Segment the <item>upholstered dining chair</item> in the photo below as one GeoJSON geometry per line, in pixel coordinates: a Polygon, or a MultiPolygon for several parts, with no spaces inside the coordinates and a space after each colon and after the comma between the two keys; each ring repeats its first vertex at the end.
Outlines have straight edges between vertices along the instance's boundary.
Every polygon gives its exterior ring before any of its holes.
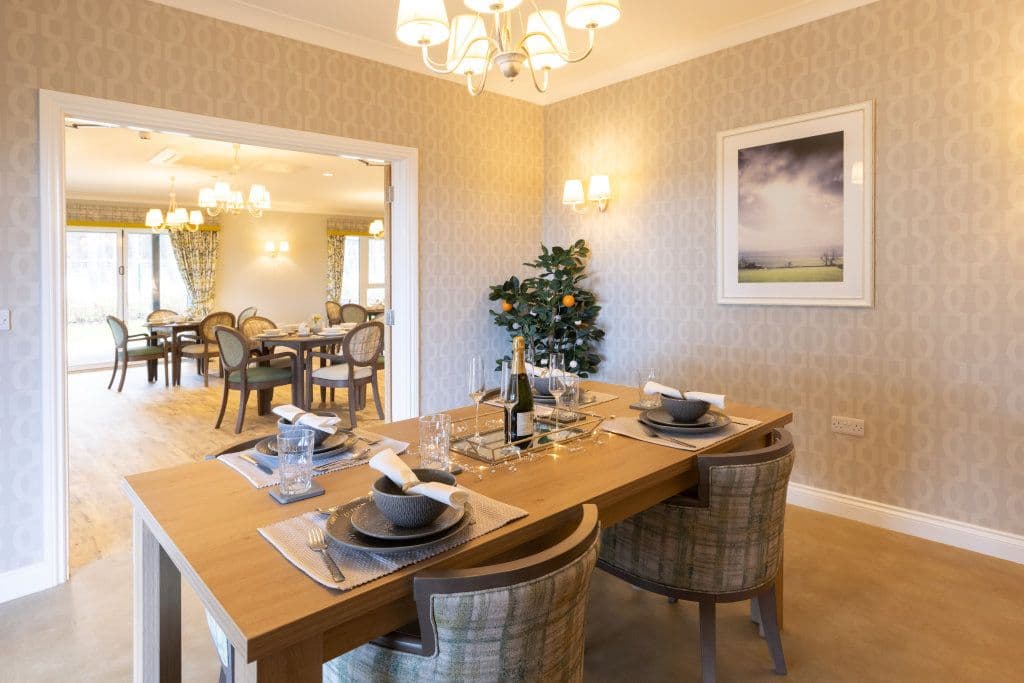
{"type": "Polygon", "coordinates": [[[752,599],[773,660],[775,673],[783,675],[787,672],[777,620],[775,582],[781,564],[787,487],[794,459],[792,438],[786,430],[773,431],[770,446],[751,451],[698,456],[698,485],[696,495],[675,496],[604,530],[598,567],[639,588],[669,597],[698,602],[702,679],[706,683],[715,681],[715,604],[752,599]]]}
{"type": "Polygon", "coordinates": [[[107,316],[106,320],[111,330],[115,347],[113,369],[108,388],[112,387],[120,366],[121,376],[117,391],[121,392],[123,388],[129,361],[142,360],[148,361],[164,358],[165,387],[169,384],[168,371],[168,355],[169,347],[162,344],[153,344],[149,334],[141,333],[129,336],[125,322],[113,316],[107,316]],[[128,346],[130,341],[144,341],[145,345],[132,347],[128,346]]]}
{"type": "MultiPolygon", "coordinates": [[[[169,319],[178,315],[178,312],[168,309],[157,309],[147,315],[146,323],[156,323],[165,322],[169,319]]],[[[149,334],[151,342],[166,342],[171,336],[168,332],[160,332],[151,330],[149,334]]]]}
{"type": "Polygon", "coordinates": [[[341,355],[322,352],[311,353],[310,367],[314,357],[330,363],[308,373],[306,379],[306,396],[312,396],[312,388],[314,384],[321,387],[321,402],[326,399],[325,392],[327,388],[347,388],[350,423],[351,428],[356,427],[356,409],[359,397],[364,395],[365,385],[371,385],[379,419],[384,419],[376,371],[376,364],[384,345],[384,324],[376,321],[359,324],[341,339],[341,355]]]}
{"type": "MultiPolygon", "coordinates": [[[[331,660],[323,665],[323,681],[330,683],[365,681],[380,683],[415,681],[441,681],[531,683],[539,681],[582,682],[585,616],[589,584],[598,551],[599,531],[597,508],[586,504],[572,513],[565,526],[535,553],[506,563],[470,569],[421,571],[412,578],[418,622],[331,660]]],[[[209,627],[224,669],[222,680],[227,678],[233,651],[225,635],[208,614],[209,627]]]]}
{"type": "Polygon", "coordinates": [[[236,434],[240,432],[244,423],[245,411],[250,392],[273,388],[287,384],[292,386],[292,404],[297,402],[295,377],[298,370],[295,354],[289,352],[273,353],[260,356],[252,356],[247,338],[235,329],[219,325],[214,328],[215,339],[225,375],[221,405],[215,426],[219,430],[223,420],[230,390],[234,389],[240,392],[240,398],[235,430],[236,434]],[[272,367],[268,363],[279,359],[286,359],[290,362],[287,367],[272,367]]]}
{"type": "Polygon", "coordinates": [[[237,318],[237,324],[240,326],[247,319],[257,314],[257,308],[252,306],[244,308],[238,315],[237,318]]]}
{"type": "Polygon", "coordinates": [[[342,307],[340,303],[331,300],[325,301],[325,307],[328,325],[339,325],[342,321],[341,309],[342,307]]]}
{"type": "Polygon", "coordinates": [[[368,314],[366,308],[358,304],[352,303],[346,303],[341,306],[341,322],[346,323],[361,323],[368,321],[368,314]]]}
{"type": "MultiPolygon", "coordinates": [[[[208,314],[200,323],[197,336],[192,343],[184,344],[179,351],[179,356],[193,358],[197,361],[197,371],[204,376],[204,386],[209,386],[209,360],[218,357],[219,353],[214,332],[215,328],[219,326],[233,327],[235,323],[235,316],[229,312],[220,311],[208,314]]],[[[225,369],[221,367],[219,372],[222,377],[225,369]]]]}
{"type": "MultiPolygon", "coordinates": [[[[241,322],[238,326],[238,330],[245,336],[249,344],[250,352],[254,355],[260,355],[262,348],[258,335],[272,329],[277,329],[277,325],[270,319],[262,316],[254,315],[241,322]]],[[[291,361],[285,358],[278,358],[270,362],[270,365],[276,367],[290,367],[291,361]]]]}

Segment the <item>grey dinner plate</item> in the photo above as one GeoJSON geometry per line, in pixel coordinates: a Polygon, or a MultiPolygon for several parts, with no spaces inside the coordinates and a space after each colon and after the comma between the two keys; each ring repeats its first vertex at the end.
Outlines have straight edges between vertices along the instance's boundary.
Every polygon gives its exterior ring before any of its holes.
{"type": "Polygon", "coordinates": [[[718,431],[731,423],[731,419],[727,415],[714,413],[715,421],[711,424],[704,426],[689,427],[679,426],[670,426],[653,422],[647,418],[648,411],[644,411],[639,417],[640,422],[656,430],[670,434],[683,436],[707,433],[718,431]]]}
{"type": "MultiPolygon", "coordinates": [[[[544,405],[555,405],[556,401],[553,395],[534,394],[534,401],[544,405]]],[[[586,405],[596,402],[596,397],[591,392],[585,391],[582,395],[580,405],[586,405]]]]}
{"type": "Polygon", "coordinates": [[[468,525],[471,515],[464,515],[460,521],[445,531],[428,538],[400,541],[385,541],[362,535],[352,526],[350,514],[336,514],[329,518],[325,530],[332,540],[346,547],[377,554],[395,554],[427,547],[452,537],[468,525]]]}
{"type": "Polygon", "coordinates": [[[675,420],[664,408],[656,408],[645,411],[644,415],[647,421],[659,425],[670,427],[697,428],[706,427],[715,423],[718,415],[717,413],[709,412],[701,416],[697,421],[690,423],[686,423],[675,420]]]}
{"type": "MultiPolygon", "coordinates": [[[[313,455],[313,461],[323,460],[335,457],[352,448],[360,440],[355,435],[340,432],[327,438],[319,448],[315,449],[313,455]]],[[[271,436],[257,443],[255,449],[261,456],[276,459],[278,454],[276,448],[276,436],[271,436]]]]}
{"type": "Polygon", "coordinates": [[[381,513],[379,508],[371,501],[353,511],[350,516],[351,525],[359,532],[366,536],[384,541],[405,541],[421,539],[442,533],[461,521],[466,509],[449,507],[437,518],[428,525],[417,528],[405,528],[396,526],[381,513]]]}

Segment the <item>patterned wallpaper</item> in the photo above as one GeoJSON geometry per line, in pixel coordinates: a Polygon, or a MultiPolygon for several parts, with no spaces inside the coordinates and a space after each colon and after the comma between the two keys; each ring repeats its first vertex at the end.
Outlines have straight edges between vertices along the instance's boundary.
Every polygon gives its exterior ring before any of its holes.
{"type": "Polygon", "coordinates": [[[798,453],[794,481],[1018,534],[1024,533],[1024,7],[1020,0],[886,0],[545,107],[545,239],[585,236],[594,248],[592,267],[606,331],[604,378],[630,382],[638,358],[657,367],[669,381],[700,389],[726,392],[735,399],[793,409],[798,453]],[[876,307],[866,310],[715,305],[715,135],[719,131],[868,99],[877,104],[876,307]],[[607,213],[576,217],[559,204],[563,179],[610,173],[614,197],[607,213]],[[830,415],[865,417],[865,439],[830,434],[830,415]]]}
{"type": "Polygon", "coordinates": [[[463,371],[470,355],[478,350],[497,356],[504,345],[487,317],[486,287],[497,275],[517,271],[536,248],[541,226],[543,133],[542,110],[534,105],[491,95],[470,99],[460,85],[140,0],[2,0],[0,10],[0,305],[13,307],[13,331],[0,336],[0,573],[40,560],[41,497],[39,312],[38,89],[44,88],[247,121],[416,147],[420,155],[421,334],[422,406],[427,412],[465,402],[463,371]]]}

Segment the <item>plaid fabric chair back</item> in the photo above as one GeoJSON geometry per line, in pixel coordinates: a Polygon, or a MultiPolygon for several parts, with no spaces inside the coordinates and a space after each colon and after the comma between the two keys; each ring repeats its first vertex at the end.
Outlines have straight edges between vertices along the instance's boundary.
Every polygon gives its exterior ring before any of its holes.
{"type": "Polygon", "coordinates": [[[234,370],[240,368],[245,362],[248,356],[249,346],[247,339],[238,331],[226,326],[217,326],[214,331],[216,343],[218,344],[220,356],[226,370],[234,370]]]}
{"type": "Polygon", "coordinates": [[[327,318],[329,325],[336,325],[342,323],[342,314],[341,310],[342,308],[340,304],[334,301],[327,301],[325,304],[327,318]]]}
{"type": "Polygon", "coordinates": [[[112,333],[115,344],[118,347],[124,347],[127,342],[128,332],[125,323],[117,317],[107,315],[106,319],[112,333]]]}
{"type": "Polygon", "coordinates": [[[199,331],[201,341],[211,343],[215,343],[215,328],[219,326],[234,327],[235,323],[235,318],[233,314],[229,312],[220,311],[209,314],[201,321],[199,331]]]}
{"type": "Polygon", "coordinates": [[[352,366],[366,366],[375,364],[383,351],[384,341],[384,324],[379,322],[369,322],[358,326],[348,333],[343,339],[343,354],[352,366]]]}

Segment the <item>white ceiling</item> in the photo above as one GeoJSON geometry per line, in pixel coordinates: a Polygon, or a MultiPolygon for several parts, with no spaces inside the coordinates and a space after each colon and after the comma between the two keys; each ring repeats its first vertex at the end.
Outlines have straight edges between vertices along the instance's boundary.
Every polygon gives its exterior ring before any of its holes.
{"type": "Polygon", "coordinates": [[[66,131],[67,192],[68,198],[152,203],[159,208],[166,208],[171,176],[175,177],[178,203],[196,209],[199,188],[213,185],[215,176],[228,181],[246,197],[250,184],[264,184],[271,193],[273,211],[380,216],[384,205],[384,169],[340,157],[242,145],[239,154],[240,170],[235,177],[230,174],[234,152],[232,143],[154,132],[149,133],[150,140],[141,139],[138,131],[125,128],[69,127],[66,131]],[[179,155],[171,163],[155,164],[149,161],[168,147],[179,155]],[[334,174],[325,178],[325,170],[334,174]]]}
{"type": "MultiPolygon", "coordinates": [[[[615,25],[598,31],[595,52],[585,61],[553,72],[550,91],[543,96],[535,91],[527,74],[511,84],[493,73],[486,86],[492,91],[540,104],[550,103],[706,54],[876,1],[872,0],[621,0],[622,18],[615,25]]],[[[399,43],[394,32],[398,0],[155,0],[156,2],[423,73],[428,73],[421,63],[418,50],[399,43]]],[[[570,48],[579,49],[585,42],[585,33],[568,28],[570,48]]],[[[462,0],[446,0],[449,17],[466,10],[462,0]]],[[[563,0],[536,0],[538,6],[564,11],[563,0]]],[[[441,60],[445,47],[434,47],[434,59],[441,60]]]]}

